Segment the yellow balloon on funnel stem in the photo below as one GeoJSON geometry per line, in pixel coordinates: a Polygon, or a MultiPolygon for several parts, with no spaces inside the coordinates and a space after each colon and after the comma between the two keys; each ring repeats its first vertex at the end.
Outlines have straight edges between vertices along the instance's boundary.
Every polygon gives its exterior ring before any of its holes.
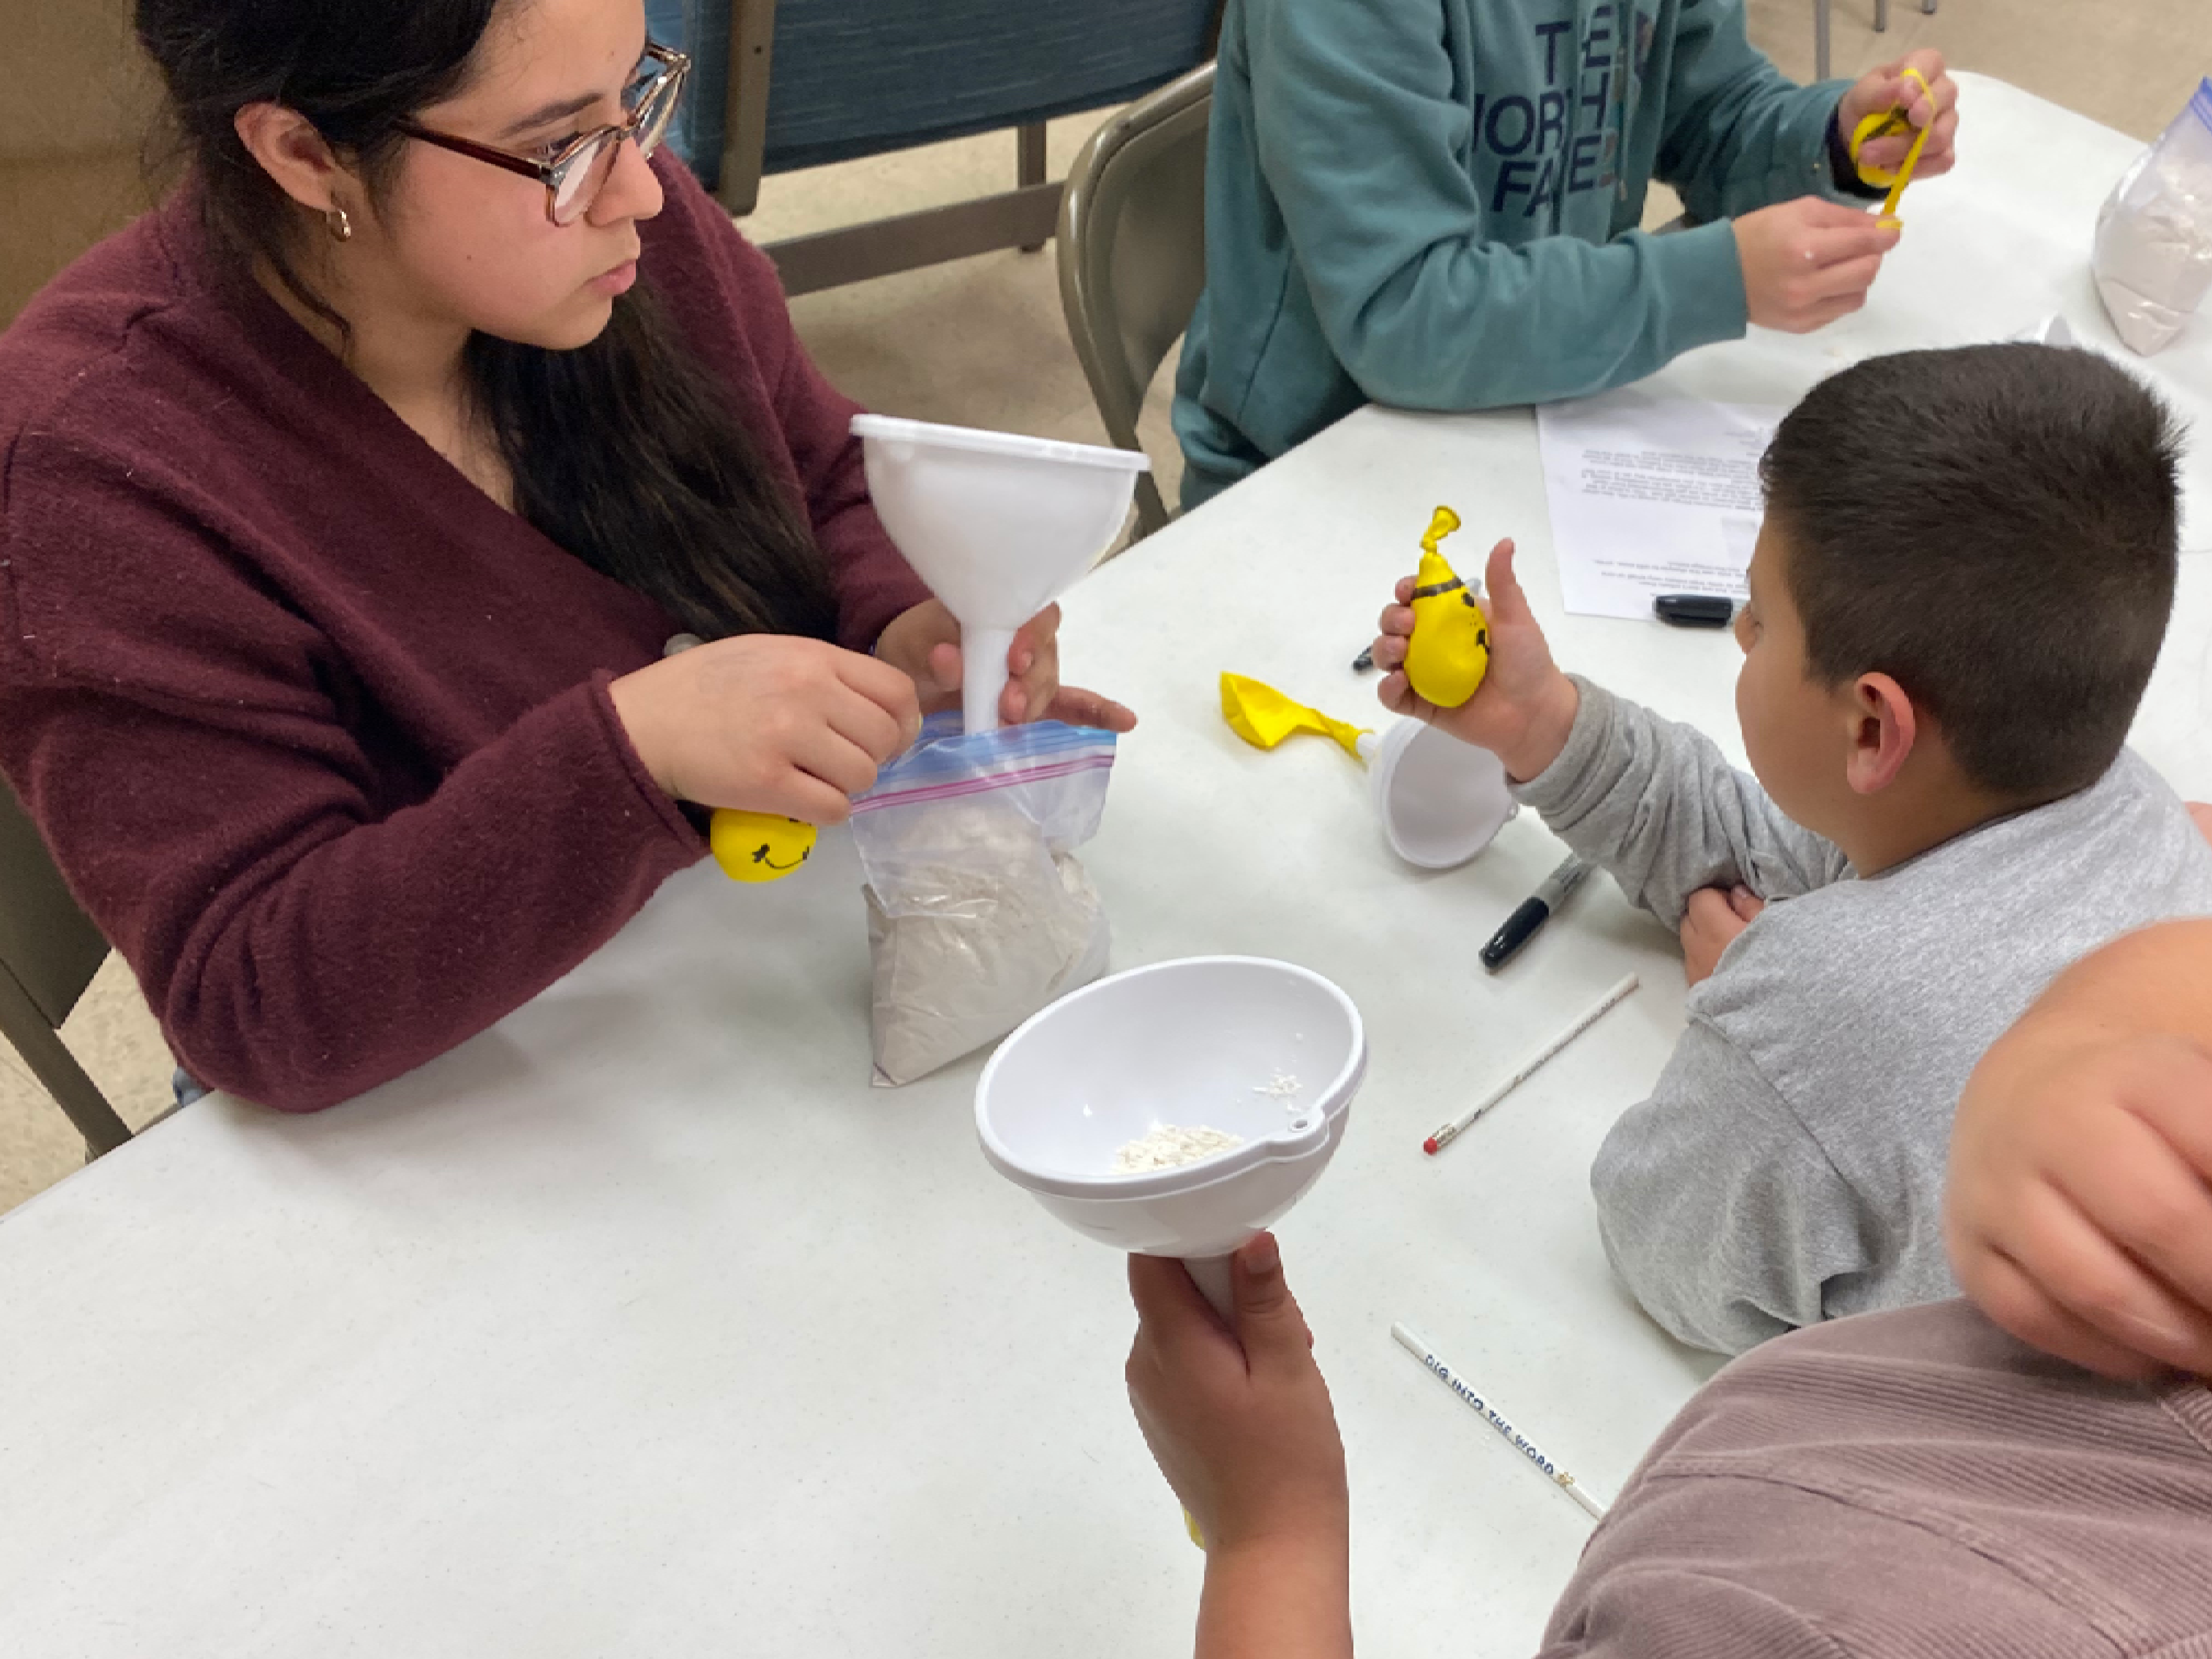
{"type": "Polygon", "coordinates": [[[798,869],[810,856],[818,836],[817,826],[781,815],[733,809],[717,809],[711,817],[709,840],[712,854],[725,872],[733,879],[751,884],[775,881],[798,869]]]}
{"type": "Polygon", "coordinates": [[[1414,693],[1437,708],[1457,708],[1473,696],[1486,673],[1489,653],[1486,617],[1476,599],[1437,548],[1441,539],[1460,527],[1461,520],[1449,507],[1438,507],[1421,544],[1423,551],[1412,604],[1415,623],[1403,667],[1414,693]]]}

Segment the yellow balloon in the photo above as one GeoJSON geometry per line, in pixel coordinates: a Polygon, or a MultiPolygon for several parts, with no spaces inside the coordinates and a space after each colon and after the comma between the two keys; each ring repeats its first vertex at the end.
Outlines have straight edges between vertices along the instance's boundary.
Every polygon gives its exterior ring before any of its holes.
{"type": "Polygon", "coordinates": [[[1254,746],[1269,750],[1296,732],[1307,732],[1329,737],[1358,759],[1361,728],[1334,720],[1316,709],[1294,702],[1276,689],[1249,678],[1224,672],[1219,678],[1223,717],[1236,733],[1254,746]]]}
{"type": "Polygon", "coordinates": [[[728,876],[740,882],[762,883],[777,880],[798,869],[810,856],[818,836],[817,826],[784,816],[732,809],[717,809],[711,817],[709,842],[714,857],[728,876]]]}
{"type": "MultiPolygon", "coordinates": [[[[1897,215],[1899,204],[1933,126],[1914,129],[1910,118],[1908,105],[1867,114],[1856,125],[1848,144],[1848,154],[1863,182],[1890,191],[1881,210],[1880,221],[1886,228],[1900,228],[1897,215]],[[1879,167],[1860,160],[1863,146],[1877,139],[1911,136],[1912,142],[1900,167],[1893,170],[1879,167]]],[[[1924,76],[1916,68],[1907,66],[1900,76],[1917,82],[1923,92],[1932,94],[1924,76]]]]}
{"type": "Polygon", "coordinates": [[[1486,616],[1474,597],[1438,550],[1437,542],[1461,526],[1456,514],[1440,506],[1422,543],[1423,553],[1412,604],[1415,622],[1403,666],[1414,693],[1438,708],[1457,708],[1473,696],[1486,675],[1489,654],[1486,616]]]}
{"type": "Polygon", "coordinates": [[[1912,135],[1916,131],[1905,111],[1893,109],[1870,113],[1858,123],[1849,143],[1849,154],[1863,182],[1885,189],[1893,183],[1898,174],[1895,169],[1880,167],[1859,160],[1859,152],[1866,143],[1882,138],[1912,135]]]}

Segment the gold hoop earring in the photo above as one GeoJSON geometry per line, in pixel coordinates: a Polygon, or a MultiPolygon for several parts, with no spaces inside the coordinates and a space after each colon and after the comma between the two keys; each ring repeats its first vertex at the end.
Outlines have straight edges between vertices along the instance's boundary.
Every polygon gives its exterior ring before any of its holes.
{"type": "Polygon", "coordinates": [[[354,234],[349,216],[342,207],[333,206],[325,214],[325,224],[331,236],[337,243],[349,242],[354,234]]]}

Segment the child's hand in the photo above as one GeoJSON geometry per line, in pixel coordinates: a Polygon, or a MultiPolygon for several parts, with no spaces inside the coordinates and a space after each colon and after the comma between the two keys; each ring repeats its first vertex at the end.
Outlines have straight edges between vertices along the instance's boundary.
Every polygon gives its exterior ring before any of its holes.
{"type": "Polygon", "coordinates": [[[1717,887],[1701,889],[1691,894],[1679,931],[1684,951],[1686,980],[1692,988],[1711,975],[1723,951],[1765,908],[1765,902],[1740,884],[1726,890],[1717,887]]]}
{"type": "Polygon", "coordinates": [[[2212,1376],[2212,1054],[2178,1036],[2133,1035],[2115,1038],[2089,1024],[2038,1031],[2030,1018],[1992,1048],[1968,1081],[1954,1124],[1946,1208],[1946,1238],[1959,1283],[1993,1321],[2028,1343],[2109,1376],[2145,1378],[2170,1366],[2212,1376]]]}
{"type": "Polygon", "coordinates": [[[1492,548],[1486,578],[1490,657],[1486,676],[1473,696],[1455,709],[1441,709],[1414,694],[1402,670],[1414,621],[1411,604],[1414,578],[1402,579],[1396,589],[1396,602],[1381,613],[1381,633],[1372,646],[1373,660],[1387,675],[1378,689],[1379,700],[1395,713],[1416,715],[1464,741],[1497,753],[1511,778],[1523,782],[1546,769],[1564,746],[1578,708],[1579,693],[1553,661],[1547,641],[1512,570],[1513,543],[1506,538],[1492,548]]]}
{"type": "Polygon", "coordinates": [[[1737,246],[1749,321],[1762,327],[1797,333],[1811,332],[1863,307],[1885,256],[1901,235],[1895,222],[1877,220],[1857,210],[1808,195],[1742,214],[1729,221],[1737,246]]]}
{"type": "Polygon", "coordinates": [[[1225,1331],[1178,1261],[1133,1255],[1129,1261],[1129,1284],[1141,1321],[1126,1370],[1137,1419],[1164,1475],[1200,1528],[1211,1554],[1233,1553],[1248,1545],[1275,1540],[1342,1551],[1349,1528],[1344,1454],[1326,1384],[1311,1352],[1311,1336],[1285,1279],[1273,1236],[1261,1234],[1233,1259],[1237,1333],[1225,1331]]]}
{"type": "MultiPolygon", "coordinates": [[[[1946,70],[1941,52],[1924,48],[1868,73],[1844,93],[1837,110],[1837,127],[1847,143],[1866,116],[1903,106],[1914,129],[1931,128],[1913,172],[1915,180],[1938,176],[1954,166],[1957,87],[1946,70]],[[1917,70],[1918,78],[1907,76],[1906,70],[1917,70]]],[[[1893,172],[1900,167],[1915,139],[1912,135],[1870,140],[1863,148],[1858,161],[1877,169],[1893,172]]]]}

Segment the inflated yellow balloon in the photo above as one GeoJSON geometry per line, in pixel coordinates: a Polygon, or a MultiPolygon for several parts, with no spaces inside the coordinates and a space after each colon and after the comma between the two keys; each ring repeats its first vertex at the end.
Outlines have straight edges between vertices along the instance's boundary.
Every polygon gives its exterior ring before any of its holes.
{"type": "Polygon", "coordinates": [[[783,816],[734,809],[717,809],[711,816],[709,842],[714,857],[728,876],[740,882],[762,883],[777,880],[798,869],[810,856],[818,836],[817,826],[783,816]]]}
{"type": "Polygon", "coordinates": [[[1489,654],[1486,617],[1474,597],[1438,550],[1439,540],[1460,526],[1460,519],[1449,507],[1439,507],[1422,542],[1423,553],[1412,604],[1414,624],[1403,667],[1414,693],[1438,708],[1457,708],[1473,696],[1486,675],[1489,654]]]}

